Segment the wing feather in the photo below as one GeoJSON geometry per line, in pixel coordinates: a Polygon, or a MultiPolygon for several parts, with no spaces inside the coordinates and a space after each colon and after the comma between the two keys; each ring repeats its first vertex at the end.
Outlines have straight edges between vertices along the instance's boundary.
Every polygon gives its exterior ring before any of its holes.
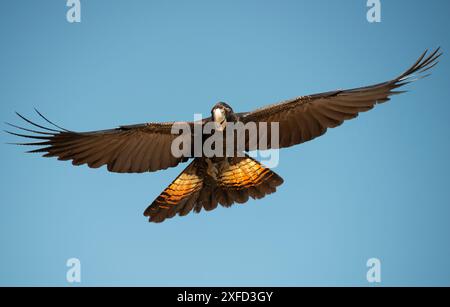
{"type": "MultiPolygon", "coordinates": [[[[34,122],[18,113],[19,117],[27,123],[44,131],[25,128],[17,125],[7,124],[14,128],[31,133],[25,134],[6,131],[15,136],[29,139],[42,140],[38,142],[14,143],[18,145],[29,146],[39,146],[28,153],[42,153],[44,157],[55,157],[59,160],[72,160],[73,165],[81,165],[86,164],[90,167],[97,168],[106,165],[109,171],[121,173],[139,173],[158,170],[176,166],[181,162],[187,161],[189,157],[176,158],[171,153],[171,145],[173,140],[180,135],[171,133],[173,122],[163,123],[150,123],[126,126],[121,126],[115,129],[86,132],[76,132],[65,129],[55,124],[42,115],[39,111],[35,110],[40,117],[57,129],[50,128],[34,122]]],[[[193,123],[188,123],[192,127],[193,123]]]]}
{"type": "MultiPolygon", "coordinates": [[[[434,52],[425,51],[411,67],[395,79],[370,86],[347,90],[340,90],[300,97],[264,107],[248,113],[240,113],[240,120],[245,123],[252,122],[260,123],[265,122],[269,123],[278,122],[280,127],[279,148],[287,147],[306,142],[324,134],[328,128],[333,128],[339,126],[345,121],[357,117],[359,113],[371,110],[375,105],[389,101],[391,96],[406,92],[395,89],[428,76],[423,74],[436,65],[442,53],[438,47],[434,52]]],[[[247,150],[254,150],[259,148],[250,148],[251,142],[247,142],[247,150]]],[[[268,142],[268,148],[272,148],[270,142],[268,142]]],[[[270,135],[266,138],[270,140],[270,135]]]]}

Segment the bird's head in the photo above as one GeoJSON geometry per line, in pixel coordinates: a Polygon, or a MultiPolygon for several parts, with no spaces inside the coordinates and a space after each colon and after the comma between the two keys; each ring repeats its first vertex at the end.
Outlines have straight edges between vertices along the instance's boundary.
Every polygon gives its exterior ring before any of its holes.
{"type": "Polygon", "coordinates": [[[212,108],[211,112],[212,120],[215,124],[217,130],[219,131],[223,131],[227,125],[227,121],[233,121],[234,119],[234,113],[232,108],[227,104],[223,102],[219,102],[212,108]]]}

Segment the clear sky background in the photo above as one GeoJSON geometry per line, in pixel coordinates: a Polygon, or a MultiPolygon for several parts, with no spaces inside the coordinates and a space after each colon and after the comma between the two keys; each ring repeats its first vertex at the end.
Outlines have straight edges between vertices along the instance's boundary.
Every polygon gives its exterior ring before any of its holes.
{"type": "MultiPolygon", "coordinates": [[[[185,166],[155,173],[127,175],[109,173],[103,168],[73,167],[70,163],[23,154],[24,149],[3,144],[19,140],[2,132],[0,136],[1,148],[0,171],[0,285],[66,285],[66,260],[75,256],[81,260],[82,285],[214,285],[241,286],[368,285],[366,261],[374,256],[382,262],[382,285],[450,285],[450,232],[449,57],[445,54],[431,77],[409,86],[410,91],[311,142],[281,151],[280,166],[274,170],[286,180],[277,193],[262,200],[167,221],[162,224],[150,224],[142,214],[147,205],[172,181],[185,166]]],[[[35,118],[33,106],[67,129],[93,130],[149,121],[191,120],[194,112],[207,114],[214,103],[220,100],[230,103],[236,111],[246,111],[262,105],[297,96],[330,90],[368,85],[394,77],[412,64],[425,49],[442,46],[444,51],[450,51],[449,20],[450,1],[382,1],[382,23],[372,24],[366,21],[366,0],[262,1],[239,0],[231,1],[142,1],[82,0],[81,23],[72,25],[66,21],[66,1],[0,1],[0,121],[19,123],[14,110],[35,118]]]]}

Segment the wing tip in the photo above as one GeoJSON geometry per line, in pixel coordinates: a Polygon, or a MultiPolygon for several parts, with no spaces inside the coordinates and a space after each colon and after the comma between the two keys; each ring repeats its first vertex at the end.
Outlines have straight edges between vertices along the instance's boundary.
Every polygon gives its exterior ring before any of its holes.
{"type": "Polygon", "coordinates": [[[436,50],[430,51],[427,48],[425,51],[411,67],[396,79],[396,83],[406,81],[412,82],[428,77],[431,73],[424,75],[422,74],[433,68],[439,63],[438,59],[444,54],[440,46],[435,49],[436,50]]]}

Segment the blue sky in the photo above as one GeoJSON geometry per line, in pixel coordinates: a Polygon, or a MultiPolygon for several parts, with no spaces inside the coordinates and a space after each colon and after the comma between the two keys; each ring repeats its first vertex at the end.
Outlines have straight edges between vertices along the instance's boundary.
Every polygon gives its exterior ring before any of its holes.
{"type": "MultiPolygon", "coordinates": [[[[449,242],[450,191],[448,187],[450,168],[448,79],[449,63],[446,53],[431,77],[409,86],[410,91],[309,143],[281,151],[280,165],[274,170],[286,180],[276,194],[227,209],[175,218],[162,224],[149,224],[141,213],[185,166],[155,173],[127,175],[108,173],[104,168],[95,170],[22,153],[24,149],[3,144],[18,140],[4,133],[0,134],[1,147],[0,242],[0,285],[66,285],[66,260],[73,257],[81,260],[82,285],[219,285],[238,286],[369,285],[366,280],[366,261],[373,257],[381,259],[382,285],[450,285],[449,242]]],[[[81,0],[81,23],[67,23],[65,1],[20,1],[1,1],[0,8],[0,106],[2,121],[18,123],[14,110],[32,116],[34,106],[56,122],[72,130],[93,130],[149,121],[191,120],[194,113],[207,114],[215,101],[226,101],[238,112],[297,96],[336,89],[367,85],[392,78],[411,65],[426,48],[442,47],[444,52],[450,50],[448,1],[382,1],[382,23],[371,24],[366,21],[366,1],[249,1],[131,1],[81,0]]]]}

